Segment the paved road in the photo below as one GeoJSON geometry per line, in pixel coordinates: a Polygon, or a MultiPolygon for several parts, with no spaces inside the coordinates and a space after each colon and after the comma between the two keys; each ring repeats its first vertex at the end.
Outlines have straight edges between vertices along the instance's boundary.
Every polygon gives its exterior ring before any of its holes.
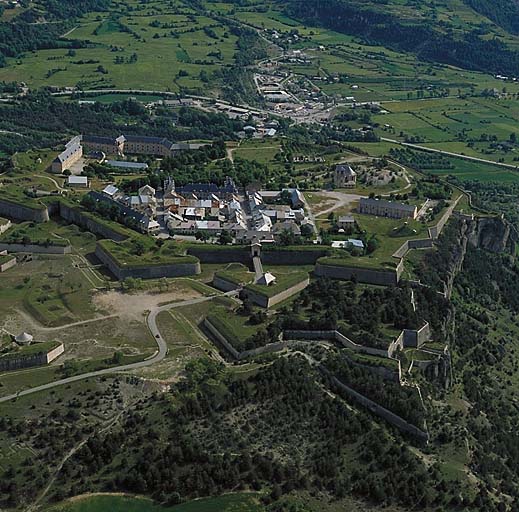
{"type": "MultiPolygon", "coordinates": [[[[17,398],[83,380],[90,378],[149,367],[163,360],[167,354],[168,348],[158,328],[156,321],[157,317],[161,312],[176,308],[192,305],[211,300],[221,295],[214,295],[216,296],[202,297],[164,305],[153,309],[149,314],[147,318],[148,327],[157,344],[158,349],[153,356],[145,360],[129,364],[90,372],[58,380],[45,384],[17,392],[0,398],[0,403],[6,402],[17,398]]],[[[233,296],[237,292],[229,292],[222,295],[233,296]]]]}
{"type": "Polygon", "coordinates": [[[392,139],[385,138],[381,137],[381,141],[389,142],[403,146],[412,148],[417,149],[423,151],[442,154],[442,155],[451,156],[471,161],[488,164],[515,170],[519,170],[519,165],[508,164],[480,158],[447,151],[424,146],[420,145],[402,142],[392,139]]]}

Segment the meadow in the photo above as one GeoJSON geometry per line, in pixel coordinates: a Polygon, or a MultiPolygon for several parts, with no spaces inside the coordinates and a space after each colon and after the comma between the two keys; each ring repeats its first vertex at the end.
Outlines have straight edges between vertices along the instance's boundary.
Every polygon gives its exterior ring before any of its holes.
{"type": "Polygon", "coordinates": [[[260,512],[265,509],[259,504],[258,495],[251,493],[237,493],[214,498],[201,499],[174,506],[163,507],[148,499],[128,496],[94,496],[75,499],[70,502],[47,509],[50,512],[99,512],[107,510],[114,512],[260,512]]]}
{"type": "Polygon", "coordinates": [[[9,60],[8,66],[0,70],[0,80],[13,81],[25,81],[34,87],[49,86],[78,86],[84,89],[107,88],[129,88],[152,89],[175,92],[183,88],[199,88],[202,84],[199,79],[199,73],[203,70],[210,74],[233,62],[237,38],[228,32],[228,28],[212,18],[195,14],[179,1],[165,5],[157,0],[144,4],[131,0],[127,2],[116,3],[111,12],[90,13],[79,20],[78,26],[62,37],[88,42],[87,47],[70,51],[66,49],[53,49],[28,52],[23,57],[9,60]]]}

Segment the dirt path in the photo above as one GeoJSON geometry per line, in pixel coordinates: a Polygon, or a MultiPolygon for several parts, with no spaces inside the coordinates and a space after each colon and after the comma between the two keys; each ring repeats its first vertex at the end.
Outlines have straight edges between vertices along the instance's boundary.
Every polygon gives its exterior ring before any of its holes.
{"type": "Polygon", "coordinates": [[[23,310],[17,309],[15,312],[22,316],[24,320],[32,325],[34,329],[39,331],[50,332],[62,330],[77,326],[83,325],[108,319],[113,318],[120,315],[112,314],[100,316],[90,319],[71,323],[60,326],[50,327],[46,327],[40,324],[31,316],[23,310]]]}
{"type": "Polygon", "coordinates": [[[26,512],[31,512],[37,509],[39,504],[45,497],[48,493],[62,469],[66,462],[73,456],[93,437],[101,434],[105,432],[118,422],[126,409],[123,409],[118,413],[116,417],[108,421],[108,424],[99,430],[93,432],[67,452],[54,471],[47,484],[33,503],[26,508],[26,512]]]}
{"type": "Polygon", "coordinates": [[[360,200],[362,196],[356,194],[352,194],[334,191],[330,192],[322,191],[321,195],[330,201],[334,201],[336,203],[322,211],[318,211],[315,215],[317,218],[326,217],[330,213],[336,210],[347,206],[356,201],[360,200]]]}

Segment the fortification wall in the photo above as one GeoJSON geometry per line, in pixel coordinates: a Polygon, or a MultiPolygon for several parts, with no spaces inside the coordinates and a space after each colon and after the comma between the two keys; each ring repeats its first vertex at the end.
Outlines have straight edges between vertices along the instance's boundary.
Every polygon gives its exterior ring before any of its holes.
{"type": "Polygon", "coordinates": [[[261,259],[263,264],[272,265],[314,265],[320,257],[326,256],[328,253],[328,249],[318,250],[310,250],[312,251],[304,250],[296,251],[292,250],[272,249],[271,250],[263,249],[261,253],[261,259]]]}
{"type": "Polygon", "coordinates": [[[247,266],[251,264],[251,255],[250,248],[248,247],[233,249],[227,249],[218,247],[213,250],[200,244],[200,248],[196,247],[189,247],[187,253],[198,258],[201,263],[229,263],[236,262],[241,263],[247,266]]]}
{"type": "Polygon", "coordinates": [[[403,333],[404,337],[403,343],[405,347],[409,347],[418,348],[424,344],[431,339],[431,333],[430,326],[427,321],[420,329],[416,330],[408,329],[404,329],[403,333]]]}
{"type": "Polygon", "coordinates": [[[57,212],[61,217],[69,222],[81,226],[89,231],[102,237],[116,241],[122,241],[128,238],[127,236],[101,223],[96,222],[95,220],[84,214],[79,210],[62,203],[59,203],[59,211],[57,212]]]}
{"type": "Polygon", "coordinates": [[[403,262],[402,260],[394,270],[377,270],[362,268],[325,264],[317,262],[315,269],[315,274],[320,277],[326,277],[334,279],[351,280],[354,276],[359,283],[387,286],[393,286],[398,284],[403,270],[403,262]]]}
{"type": "Polygon", "coordinates": [[[287,289],[282,291],[276,295],[268,297],[248,288],[244,288],[244,292],[246,296],[250,301],[259,306],[265,308],[273,307],[275,305],[287,299],[303,290],[309,285],[310,279],[308,277],[299,283],[287,289]]]}
{"type": "Polygon", "coordinates": [[[394,357],[395,352],[398,350],[403,350],[404,346],[404,331],[402,331],[398,337],[392,342],[388,348],[388,357],[394,357]]]}
{"type": "Polygon", "coordinates": [[[46,363],[48,364],[50,363],[62,354],[64,353],[64,346],[65,345],[61,344],[54,349],[50,351],[46,354],[46,363]]]}
{"type": "Polygon", "coordinates": [[[19,252],[28,253],[53,254],[61,254],[59,255],[68,254],[71,252],[71,246],[56,246],[50,245],[48,246],[32,244],[3,243],[1,243],[0,241],[0,251],[5,250],[9,252],[15,253],[19,252]]]}
{"type": "Polygon", "coordinates": [[[310,281],[309,276],[306,279],[295,285],[285,290],[274,296],[269,298],[267,307],[272,307],[277,304],[289,298],[303,290],[309,285],[310,281]]]}
{"type": "Polygon", "coordinates": [[[5,224],[0,224],[0,234],[4,233],[6,231],[10,228],[12,223],[11,222],[9,219],[5,224]]]}
{"type": "Polygon", "coordinates": [[[402,244],[392,256],[396,258],[404,258],[411,249],[425,249],[432,248],[434,244],[433,240],[430,238],[426,239],[422,239],[410,240],[406,241],[402,244]]]}
{"type": "Polygon", "coordinates": [[[200,262],[144,266],[120,267],[108,252],[107,252],[98,244],[95,251],[96,256],[101,260],[116,277],[119,281],[130,277],[134,278],[151,279],[166,277],[181,277],[199,274],[201,271],[200,262]]]}
{"type": "Polygon", "coordinates": [[[241,288],[240,285],[237,284],[233,282],[227,280],[221,277],[215,275],[213,278],[212,285],[216,288],[222,291],[227,292],[237,290],[241,288]]]}
{"type": "Polygon", "coordinates": [[[8,371],[32,367],[37,366],[41,366],[47,364],[47,353],[40,353],[29,356],[25,356],[21,355],[16,357],[6,358],[0,358],[0,371],[8,371]]]}
{"type": "Polygon", "coordinates": [[[18,220],[25,221],[44,222],[49,221],[49,213],[47,208],[43,207],[40,209],[31,208],[19,203],[14,203],[0,198],[0,216],[2,216],[18,220]]]}
{"type": "Polygon", "coordinates": [[[429,439],[428,433],[409,423],[401,417],[397,415],[373,401],[346,385],[334,376],[325,368],[321,366],[321,370],[329,377],[334,386],[345,393],[357,402],[365,407],[373,413],[382,418],[402,431],[410,434],[427,443],[429,439]]]}
{"type": "Polygon", "coordinates": [[[401,374],[400,363],[398,370],[392,370],[383,366],[376,366],[364,364],[357,362],[350,358],[346,354],[345,358],[348,359],[349,363],[354,366],[361,367],[378,376],[385,380],[391,381],[397,383],[401,383],[401,374]]]}
{"type": "Polygon", "coordinates": [[[381,349],[360,345],[354,342],[340,332],[333,330],[320,331],[314,330],[286,330],[283,334],[284,339],[301,340],[334,340],[339,343],[345,348],[349,349],[355,352],[386,358],[391,358],[390,349],[381,349]]]}
{"type": "Polygon", "coordinates": [[[440,235],[445,225],[448,221],[462,196],[460,195],[448,208],[439,221],[436,225],[429,228],[429,235],[432,240],[437,239],[440,235]]]}
{"type": "Polygon", "coordinates": [[[15,266],[17,262],[16,257],[13,256],[12,259],[9,260],[2,264],[0,264],[0,272],[2,272],[6,271],[11,268],[15,266]]]}
{"type": "Polygon", "coordinates": [[[240,354],[227,340],[219,331],[210,321],[206,316],[203,323],[204,326],[209,332],[222,346],[235,360],[240,360],[240,354]]]}
{"type": "Polygon", "coordinates": [[[253,303],[260,307],[267,309],[269,306],[269,297],[266,296],[258,293],[252,290],[245,288],[244,288],[243,292],[247,299],[248,299],[253,303]]]}

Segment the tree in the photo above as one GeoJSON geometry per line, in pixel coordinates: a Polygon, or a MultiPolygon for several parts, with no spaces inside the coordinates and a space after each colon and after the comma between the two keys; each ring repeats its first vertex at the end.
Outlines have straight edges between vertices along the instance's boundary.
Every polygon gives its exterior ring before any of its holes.
{"type": "Polygon", "coordinates": [[[230,244],[233,242],[233,238],[231,234],[228,231],[224,230],[223,229],[219,237],[219,242],[221,245],[225,245],[230,244]]]}
{"type": "Polygon", "coordinates": [[[209,239],[209,233],[208,235],[207,231],[200,231],[200,230],[195,233],[195,238],[198,240],[205,242],[209,239]]]}

